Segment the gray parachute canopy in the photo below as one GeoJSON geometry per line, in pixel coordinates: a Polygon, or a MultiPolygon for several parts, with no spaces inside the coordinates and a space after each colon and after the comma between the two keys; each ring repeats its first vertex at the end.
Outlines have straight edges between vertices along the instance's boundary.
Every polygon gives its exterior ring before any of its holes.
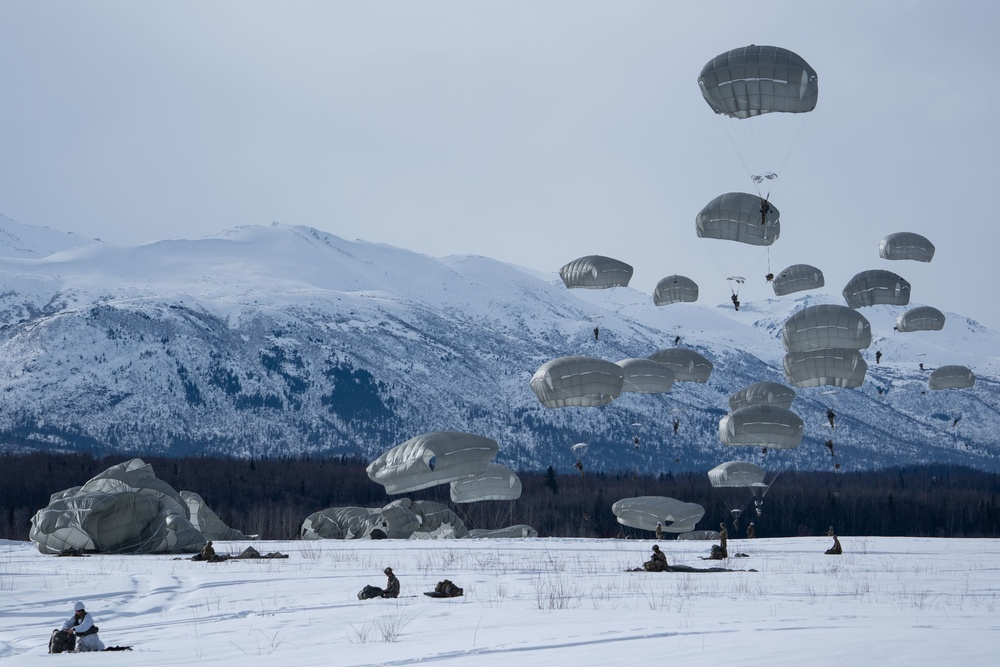
{"type": "Polygon", "coordinates": [[[330,539],[358,539],[370,537],[373,531],[380,530],[388,539],[436,539],[461,538],[468,535],[468,530],[456,514],[444,505],[428,501],[412,501],[407,497],[392,502],[382,508],[343,507],[325,509],[310,515],[305,519],[300,529],[300,537],[307,540],[330,539]]]}
{"type": "Polygon", "coordinates": [[[935,251],[935,246],[926,238],[918,234],[910,232],[901,232],[891,234],[882,239],[879,244],[879,255],[882,259],[893,260],[911,260],[923,262],[931,262],[935,251]]]}
{"type": "Polygon", "coordinates": [[[725,503],[735,520],[739,519],[742,513],[751,500],[762,500],[768,489],[767,474],[764,469],[753,463],[742,461],[730,461],[719,465],[708,472],[709,481],[713,488],[718,489],[725,503]]]}
{"type": "Polygon", "coordinates": [[[799,446],[803,435],[804,423],[800,417],[788,409],[764,405],[753,405],[735,410],[721,418],[719,425],[719,437],[723,444],[734,446],[744,445],[780,449],[790,449],[799,446]]]}
{"type": "Polygon", "coordinates": [[[387,451],[366,467],[369,478],[385,487],[387,493],[392,495],[414,491],[449,482],[483,472],[499,450],[497,442],[489,438],[464,432],[438,431],[419,435],[387,451]]]}
{"type": "Polygon", "coordinates": [[[307,540],[330,539],[356,539],[368,537],[375,528],[382,528],[378,517],[382,510],[376,510],[358,507],[338,507],[325,509],[311,514],[304,520],[300,530],[300,537],[307,540]]]}
{"type": "Polygon", "coordinates": [[[612,510],[620,524],[642,530],[655,531],[657,522],[661,524],[663,531],[672,533],[687,532],[704,516],[705,510],[701,505],[686,502],[663,496],[642,496],[618,500],[612,506],[612,510]]]}
{"type": "Polygon", "coordinates": [[[717,197],[707,204],[696,216],[696,230],[698,237],[726,240],[757,246],[770,246],[780,235],[780,215],[778,209],[772,204],[766,218],[766,224],[761,225],[761,196],[744,193],[727,193],[717,197]]]}
{"type": "Polygon", "coordinates": [[[872,339],[871,326],[868,320],[856,310],[845,306],[834,304],[819,304],[800,309],[786,320],[782,328],[782,342],[787,353],[829,348],[866,349],[870,346],[872,339]]]}
{"type": "Polygon", "coordinates": [[[410,539],[451,539],[468,537],[469,531],[458,515],[444,504],[425,500],[413,501],[411,508],[419,520],[419,527],[410,535],[410,539]]]}
{"type": "Polygon", "coordinates": [[[897,305],[901,306],[909,303],[911,287],[910,283],[895,273],[885,270],[868,270],[856,274],[845,286],[842,293],[848,304],[852,308],[856,308],[882,304],[897,305]]]}
{"type": "Polygon", "coordinates": [[[538,537],[538,533],[536,529],[526,524],[517,524],[505,528],[495,529],[474,529],[469,532],[469,538],[531,538],[538,537]]]}
{"type": "Polygon", "coordinates": [[[820,269],[806,264],[797,264],[788,267],[775,276],[772,282],[773,291],[776,296],[783,296],[792,293],[820,288],[825,285],[824,275],[820,269]]]}
{"type": "Polygon", "coordinates": [[[804,113],[814,110],[818,99],[818,79],[816,71],[799,55],[780,47],[752,45],[731,50],[715,57],[704,66],[698,79],[699,86],[706,101],[715,113],[741,119],[773,112],[804,113]]]}
{"type": "Polygon", "coordinates": [[[199,494],[188,491],[180,491],[180,496],[188,508],[190,520],[193,526],[200,531],[207,540],[242,540],[249,538],[240,531],[229,527],[219,518],[217,514],[208,507],[204,500],[199,494]]]}
{"type": "Polygon", "coordinates": [[[456,503],[465,503],[492,500],[513,500],[520,497],[522,490],[522,484],[516,473],[508,467],[491,462],[484,471],[475,475],[450,482],[450,499],[456,503]]]}
{"type": "Polygon", "coordinates": [[[632,393],[667,393],[671,391],[675,376],[671,367],[666,364],[647,358],[631,358],[618,361],[617,365],[623,369],[624,374],[623,387],[622,391],[632,393]]]}
{"type": "Polygon", "coordinates": [[[975,384],[975,375],[969,368],[959,365],[946,365],[936,369],[931,373],[928,383],[928,388],[932,390],[937,390],[959,388],[972,388],[975,384]]]}
{"type": "Polygon", "coordinates": [[[674,372],[674,382],[688,382],[707,383],[713,369],[713,363],[700,354],[688,348],[667,348],[651,354],[648,358],[667,365],[674,372]]]}
{"type": "Polygon", "coordinates": [[[831,386],[843,388],[856,388],[863,384],[867,371],[867,365],[858,350],[832,348],[789,353],[785,355],[783,362],[786,378],[793,386],[801,388],[824,386],[831,386]]]}
{"type": "Polygon", "coordinates": [[[156,478],[151,466],[137,458],[108,468],[84,484],[52,495],[48,506],[39,510],[32,519],[29,539],[35,543],[41,553],[57,554],[70,549],[87,552],[145,554],[156,553],[191,553],[199,551],[207,540],[189,519],[188,507],[179,494],[165,482],[156,478]]]}
{"type": "Polygon", "coordinates": [[[562,279],[567,288],[603,289],[619,286],[627,286],[633,274],[633,267],[621,261],[608,257],[596,255],[590,255],[573,260],[562,267],[559,272],[562,279]]]}
{"type": "Polygon", "coordinates": [[[943,329],[945,322],[945,315],[938,309],[928,306],[919,306],[906,311],[898,316],[896,320],[896,329],[901,332],[930,331],[934,331],[943,329]]]}
{"type": "Polygon", "coordinates": [[[624,379],[624,370],[615,363],[598,358],[583,356],[569,356],[555,359],[545,363],[535,372],[530,381],[532,391],[543,405],[550,408],[565,407],[597,407],[607,405],[622,394],[624,379]]]}
{"type": "Polygon", "coordinates": [[[699,295],[698,285],[690,278],[679,275],[671,275],[660,280],[655,287],[653,294],[653,298],[655,306],[662,306],[680,302],[696,302],[699,295]]]}
{"type": "Polygon", "coordinates": [[[789,409],[796,395],[794,390],[782,384],[768,381],[762,381],[751,385],[733,394],[729,397],[730,410],[734,410],[752,405],[769,405],[789,409]]]}

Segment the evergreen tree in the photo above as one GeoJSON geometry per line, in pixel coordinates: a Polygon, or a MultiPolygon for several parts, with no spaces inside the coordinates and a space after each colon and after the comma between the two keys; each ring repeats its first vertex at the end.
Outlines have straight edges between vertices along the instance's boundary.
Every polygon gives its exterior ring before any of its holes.
{"type": "Polygon", "coordinates": [[[547,488],[549,488],[554,495],[558,495],[558,484],[555,472],[551,465],[547,468],[544,484],[547,488]]]}

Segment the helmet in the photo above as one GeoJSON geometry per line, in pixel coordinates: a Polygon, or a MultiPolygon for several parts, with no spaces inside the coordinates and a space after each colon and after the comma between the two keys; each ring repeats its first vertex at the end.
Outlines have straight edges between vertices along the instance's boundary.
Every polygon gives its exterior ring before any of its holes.
{"type": "Polygon", "coordinates": [[[393,571],[391,567],[386,567],[384,570],[384,574],[389,575],[390,573],[391,575],[393,571]]]}
{"type": "Polygon", "coordinates": [[[74,611],[83,611],[85,610],[85,606],[83,602],[79,601],[74,604],[74,611]]]}

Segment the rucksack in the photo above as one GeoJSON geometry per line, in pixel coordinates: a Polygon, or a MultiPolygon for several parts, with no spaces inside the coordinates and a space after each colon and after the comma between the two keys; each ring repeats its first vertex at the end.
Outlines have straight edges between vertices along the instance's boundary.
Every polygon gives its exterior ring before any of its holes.
{"type": "Polygon", "coordinates": [[[75,649],[76,639],[74,635],[62,630],[57,629],[51,634],[49,645],[49,653],[56,653],[71,652],[75,649]]]}

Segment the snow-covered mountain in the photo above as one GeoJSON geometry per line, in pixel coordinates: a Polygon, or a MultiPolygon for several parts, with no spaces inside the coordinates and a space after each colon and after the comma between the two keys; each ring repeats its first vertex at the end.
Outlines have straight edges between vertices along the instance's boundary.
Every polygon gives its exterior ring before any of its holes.
{"type": "MultiPolygon", "coordinates": [[[[246,456],[354,453],[370,458],[422,431],[461,430],[493,437],[502,445],[498,460],[522,468],[571,470],[571,444],[591,443],[584,462],[589,469],[661,471],[703,469],[729,459],[761,456],[758,452],[720,445],[717,430],[731,393],[759,379],[783,382],[780,328],[787,316],[810,303],[843,303],[841,296],[817,293],[743,304],[738,313],[728,304],[680,304],[655,308],[651,296],[631,288],[566,290],[555,270],[569,258],[553,258],[553,272],[541,274],[479,256],[430,257],[390,246],[343,239],[311,228],[278,225],[243,227],[200,240],[168,240],[130,248],[45,234],[44,242],[0,258],[0,447],[108,451],[135,454],[205,453],[246,456]],[[581,354],[617,361],[674,346],[675,337],[713,361],[715,369],[708,384],[676,383],[670,395],[626,394],[605,408],[543,408],[529,388],[528,379],[542,363],[559,356],[581,354]]],[[[875,343],[865,353],[870,372],[862,389],[838,391],[801,389],[792,407],[806,422],[806,437],[799,449],[766,454],[767,465],[830,470],[835,459],[845,471],[940,460],[996,470],[1000,415],[1000,334],[951,312],[944,331],[899,334],[892,329],[900,308],[877,306],[861,311],[871,321],[875,343]],[[969,390],[927,391],[927,372],[942,364],[963,364],[977,372],[977,385],[969,390]],[[835,432],[824,426],[827,406],[838,414],[835,432]],[[822,444],[833,436],[836,460],[822,444]]],[[[23,239],[32,236],[8,221],[0,218],[0,233],[23,239]]]]}

